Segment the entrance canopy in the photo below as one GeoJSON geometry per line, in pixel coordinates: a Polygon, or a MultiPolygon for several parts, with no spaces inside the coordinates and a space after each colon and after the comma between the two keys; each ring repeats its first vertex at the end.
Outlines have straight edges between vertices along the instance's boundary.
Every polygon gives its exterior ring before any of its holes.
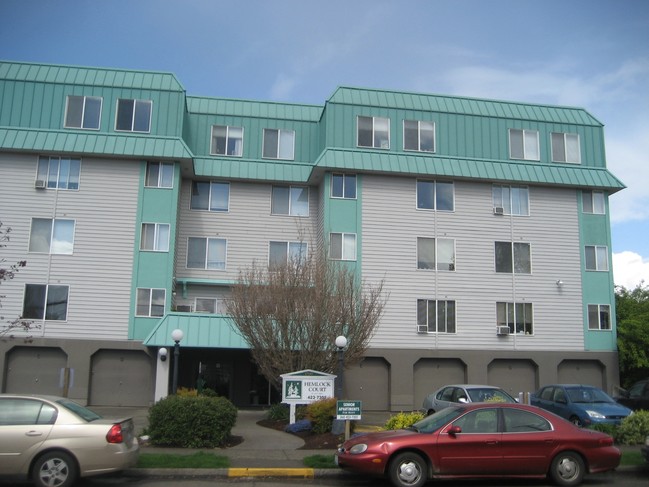
{"type": "Polygon", "coordinates": [[[194,313],[170,313],[164,317],[144,340],[143,344],[147,346],[174,346],[171,334],[174,329],[183,330],[184,336],[179,345],[184,347],[250,349],[249,345],[239,333],[235,325],[230,318],[226,316],[198,315],[194,313]]]}

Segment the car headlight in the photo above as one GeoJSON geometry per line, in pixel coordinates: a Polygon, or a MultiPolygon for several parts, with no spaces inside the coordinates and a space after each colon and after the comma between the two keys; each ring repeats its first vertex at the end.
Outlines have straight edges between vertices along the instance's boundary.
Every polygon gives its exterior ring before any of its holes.
{"type": "Polygon", "coordinates": [[[596,411],[588,410],[586,410],[586,412],[591,418],[604,419],[606,418],[606,416],[596,411]]]}
{"type": "Polygon", "coordinates": [[[349,451],[350,454],[360,454],[366,451],[368,447],[367,444],[366,444],[360,443],[362,444],[357,444],[350,448],[349,451]]]}

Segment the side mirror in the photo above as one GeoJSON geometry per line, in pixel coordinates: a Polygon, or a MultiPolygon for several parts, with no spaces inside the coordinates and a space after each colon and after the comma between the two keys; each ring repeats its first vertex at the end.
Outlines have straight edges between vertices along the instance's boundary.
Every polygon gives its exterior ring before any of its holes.
{"type": "Polygon", "coordinates": [[[454,436],[462,432],[462,431],[461,427],[457,426],[451,426],[451,428],[449,428],[448,433],[450,436],[454,436]]]}
{"type": "Polygon", "coordinates": [[[459,403],[468,403],[468,400],[464,397],[460,397],[458,400],[459,403]]]}

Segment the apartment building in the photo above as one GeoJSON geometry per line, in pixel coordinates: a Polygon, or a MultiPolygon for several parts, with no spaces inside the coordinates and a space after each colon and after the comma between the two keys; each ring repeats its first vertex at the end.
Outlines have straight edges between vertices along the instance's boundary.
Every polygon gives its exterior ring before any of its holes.
{"type": "Polygon", "coordinates": [[[7,262],[28,261],[15,278],[2,284],[1,313],[6,320],[23,315],[36,325],[28,341],[20,336],[0,341],[1,391],[65,394],[87,404],[146,406],[169,392],[173,360],[172,330],[182,329],[177,385],[194,388],[200,374],[209,386],[241,407],[278,401],[252,361],[249,348],[223,310],[232,285],[251,262],[280,263],[296,253],[325,252],[329,259],[345,262],[369,283],[383,280],[387,306],[363,361],[345,372],[345,397],[362,401],[365,410],[404,410],[418,408],[426,395],[445,383],[494,383],[517,395],[554,381],[590,383],[609,391],[619,382],[608,198],[625,186],[606,169],[603,125],[584,109],[339,86],[322,106],[190,96],[172,73],[5,62],[0,62],[0,221],[13,232],[0,256],[7,262]]]}

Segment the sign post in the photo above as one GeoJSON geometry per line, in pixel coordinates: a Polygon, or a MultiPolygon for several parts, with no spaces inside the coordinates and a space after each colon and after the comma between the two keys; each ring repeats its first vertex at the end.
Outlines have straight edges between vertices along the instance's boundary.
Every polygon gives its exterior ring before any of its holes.
{"type": "Polygon", "coordinates": [[[362,410],[362,401],[345,401],[337,400],[337,410],[336,419],[341,420],[345,420],[345,440],[348,440],[350,436],[350,420],[361,420],[362,416],[361,412],[362,410]]]}

